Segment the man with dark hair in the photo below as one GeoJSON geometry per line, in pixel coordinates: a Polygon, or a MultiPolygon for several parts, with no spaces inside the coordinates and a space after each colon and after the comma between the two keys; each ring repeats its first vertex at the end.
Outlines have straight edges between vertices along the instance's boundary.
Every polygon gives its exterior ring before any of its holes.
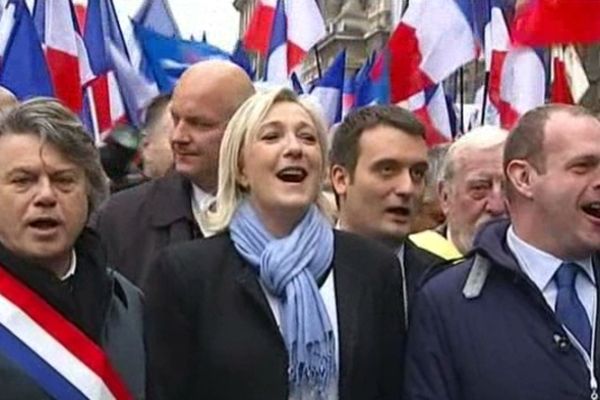
{"type": "Polygon", "coordinates": [[[405,388],[407,399],[490,400],[513,399],[546,400],[597,399],[600,355],[598,333],[598,295],[597,284],[600,274],[600,122],[596,116],[577,106],[547,105],[525,113],[505,144],[503,165],[508,187],[508,207],[511,220],[494,221],[483,227],[475,240],[473,253],[463,262],[429,278],[417,295],[409,334],[405,388]]]}
{"type": "Polygon", "coordinates": [[[254,87],[245,71],[233,63],[223,60],[210,60],[194,64],[183,73],[175,87],[169,108],[174,126],[171,132],[170,141],[174,156],[174,171],[166,176],[118,193],[109,199],[97,215],[93,225],[100,233],[108,252],[109,262],[120,270],[124,275],[143,288],[152,262],[160,250],[170,244],[205,236],[210,233],[202,227],[199,215],[210,202],[217,184],[219,146],[227,123],[239,106],[254,93],[254,87]]]}
{"type": "Polygon", "coordinates": [[[89,215],[106,195],[108,188],[96,147],[76,115],[54,100],[34,99],[16,106],[0,119],[0,250],[0,381],[2,385],[1,398],[37,400],[77,398],[145,398],[145,358],[141,292],[114,270],[109,269],[98,236],[84,228],[89,215]]]}
{"type": "Polygon", "coordinates": [[[143,129],[143,139],[141,149],[142,164],[144,176],[153,179],[159,178],[167,174],[173,165],[173,152],[169,140],[170,135],[173,128],[173,121],[168,107],[171,99],[171,95],[165,94],[155,98],[146,109],[145,121],[143,129]]]}
{"type": "Polygon", "coordinates": [[[335,133],[330,151],[330,177],[339,208],[338,228],[380,241],[397,253],[400,260],[402,280],[410,299],[424,270],[443,259],[421,250],[405,239],[410,230],[416,211],[417,202],[424,188],[424,179],[427,169],[427,148],[424,137],[425,129],[411,112],[396,106],[373,106],[360,109],[347,116],[335,133]]]}

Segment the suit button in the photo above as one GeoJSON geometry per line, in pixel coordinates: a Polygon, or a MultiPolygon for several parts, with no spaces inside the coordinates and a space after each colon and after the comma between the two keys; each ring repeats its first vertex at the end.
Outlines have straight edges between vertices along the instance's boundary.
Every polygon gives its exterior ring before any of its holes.
{"type": "Polygon", "coordinates": [[[561,334],[557,333],[553,335],[553,340],[555,345],[558,349],[559,351],[564,353],[569,351],[570,346],[571,346],[570,342],[568,338],[561,334]]]}

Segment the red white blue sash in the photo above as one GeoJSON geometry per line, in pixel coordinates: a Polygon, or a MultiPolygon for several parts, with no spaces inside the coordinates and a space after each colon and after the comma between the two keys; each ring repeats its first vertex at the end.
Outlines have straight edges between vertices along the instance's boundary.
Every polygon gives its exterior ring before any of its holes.
{"type": "Polygon", "coordinates": [[[101,348],[61,315],[38,295],[12,276],[0,264],[0,353],[16,364],[51,396],[57,399],[91,399],[95,400],[122,399],[133,399],[101,348]]]}

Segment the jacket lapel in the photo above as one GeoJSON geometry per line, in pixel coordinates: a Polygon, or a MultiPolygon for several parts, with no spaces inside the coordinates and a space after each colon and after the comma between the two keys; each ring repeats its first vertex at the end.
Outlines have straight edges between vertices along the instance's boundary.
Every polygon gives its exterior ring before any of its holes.
{"type": "Polygon", "coordinates": [[[356,263],[346,252],[343,246],[338,246],[336,240],[333,268],[338,317],[339,351],[339,362],[340,368],[339,387],[342,388],[351,386],[354,368],[356,349],[359,344],[359,316],[361,315],[363,302],[367,288],[365,284],[365,280],[360,276],[350,267],[356,263]]]}
{"type": "Polygon", "coordinates": [[[233,266],[236,273],[235,279],[241,290],[247,298],[250,306],[256,310],[258,315],[267,325],[269,330],[275,332],[278,336],[281,343],[283,342],[278,326],[265,294],[261,286],[255,273],[249,265],[241,259],[236,250],[227,257],[226,262],[233,266]]]}

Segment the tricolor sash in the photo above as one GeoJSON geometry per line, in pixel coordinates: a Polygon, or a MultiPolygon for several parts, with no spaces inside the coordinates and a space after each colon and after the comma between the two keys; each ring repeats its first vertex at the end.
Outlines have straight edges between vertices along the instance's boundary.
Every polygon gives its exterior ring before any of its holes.
{"type": "Polygon", "coordinates": [[[122,399],[133,399],[121,379],[111,365],[106,355],[101,348],[33,291],[12,276],[0,264],[0,352],[18,366],[51,396],[57,399],[91,399],[95,400],[122,399]]]}

